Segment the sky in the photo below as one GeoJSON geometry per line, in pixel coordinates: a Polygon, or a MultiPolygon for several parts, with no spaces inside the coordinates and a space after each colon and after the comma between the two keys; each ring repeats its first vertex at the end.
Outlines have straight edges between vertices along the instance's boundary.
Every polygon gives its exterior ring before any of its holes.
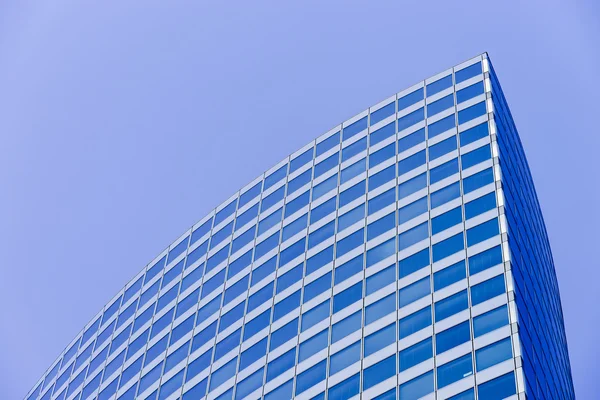
{"type": "Polygon", "coordinates": [[[196,1],[55,0],[51,2],[0,0],[0,309],[0,399],[21,399],[84,325],[142,268],[188,228],[247,183],[291,153],[349,117],[415,83],[485,51],[489,53],[516,121],[533,175],[550,238],[559,281],[574,382],[578,399],[594,399],[600,390],[597,369],[600,346],[596,333],[600,329],[598,236],[600,192],[598,185],[598,66],[600,59],[600,6],[590,0],[468,1],[196,1]]]}

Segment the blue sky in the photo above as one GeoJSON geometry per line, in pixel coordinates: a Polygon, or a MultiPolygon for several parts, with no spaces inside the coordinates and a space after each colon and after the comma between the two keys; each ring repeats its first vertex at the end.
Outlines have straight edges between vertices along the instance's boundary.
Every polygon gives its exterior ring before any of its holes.
{"type": "Polygon", "coordinates": [[[593,398],[600,390],[596,369],[600,346],[594,333],[600,326],[597,285],[600,276],[597,252],[600,196],[597,177],[598,125],[598,81],[600,13],[594,2],[549,0],[488,2],[394,1],[213,2],[201,1],[102,1],[60,0],[42,2],[24,1],[0,2],[0,249],[4,260],[0,264],[0,398],[21,399],[71,339],[132,276],[186,229],[256,176],[336,124],[418,81],[487,50],[504,89],[528,156],[550,237],[557,268],[574,379],[579,399],[593,398]]]}

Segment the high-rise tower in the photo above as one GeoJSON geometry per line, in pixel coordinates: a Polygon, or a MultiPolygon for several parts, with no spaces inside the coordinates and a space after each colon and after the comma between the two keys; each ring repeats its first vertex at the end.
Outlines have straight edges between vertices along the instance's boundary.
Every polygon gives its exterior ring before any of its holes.
{"type": "Polygon", "coordinates": [[[483,54],[404,90],[339,125],[277,164],[223,203],[169,246],[121,290],[74,339],[27,396],[27,400],[190,399],[448,399],[575,399],[557,282],[547,234],[521,143],[489,58],[483,54]]]}

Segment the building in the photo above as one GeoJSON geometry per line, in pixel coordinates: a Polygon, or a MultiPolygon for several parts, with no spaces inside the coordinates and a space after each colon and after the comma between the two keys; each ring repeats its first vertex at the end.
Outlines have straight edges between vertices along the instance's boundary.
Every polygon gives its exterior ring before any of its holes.
{"type": "Polygon", "coordinates": [[[285,159],[232,196],[174,242],[123,288],[84,328],[29,393],[26,399],[147,399],[316,399],[575,399],[557,282],[547,234],[521,143],[489,58],[483,54],[404,90],[344,122],[285,159]]]}

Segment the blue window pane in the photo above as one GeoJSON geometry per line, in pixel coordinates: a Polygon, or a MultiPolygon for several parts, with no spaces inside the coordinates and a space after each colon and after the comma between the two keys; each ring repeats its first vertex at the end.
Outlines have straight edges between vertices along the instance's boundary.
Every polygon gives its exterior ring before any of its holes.
{"type": "Polygon", "coordinates": [[[218,311],[221,301],[221,295],[219,295],[212,300],[201,308],[199,310],[197,316],[197,323],[206,319],[218,311]]]}
{"type": "Polygon", "coordinates": [[[430,264],[429,249],[427,248],[404,259],[399,261],[399,277],[402,278],[407,276],[429,265],[430,264]]]}
{"type": "Polygon", "coordinates": [[[217,321],[215,321],[207,327],[193,337],[192,344],[192,352],[198,349],[213,339],[216,335],[217,321]]]}
{"type": "Polygon", "coordinates": [[[396,133],[395,125],[395,121],[394,121],[370,133],[370,146],[374,146],[375,144],[379,143],[392,136],[396,133]]]}
{"type": "Polygon", "coordinates": [[[290,399],[292,398],[293,390],[293,379],[289,380],[289,381],[278,387],[274,390],[266,394],[264,398],[266,400],[271,400],[290,399]]]}
{"type": "Polygon", "coordinates": [[[298,290],[292,294],[277,303],[274,308],[274,315],[273,320],[275,321],[279,319],[300,306],[301,292],[298,290]]]}
{"type": "Polygon", "coordinates": [[[325,265],[329,263],[333,260],[333,246],[329,246],[329,247],[325,249],[313,256],[308,259],[306,265],[306,275],[309,275],[325,265]]]}
{"type": "Polygon", "coordinates": [[[411,380],[407,382],[402,384],[399,389],[400,398],[404,400],[416,400],[434,391],[434,382],[433,371],[430,371],[411,380]]]}
{"type": "Polygon", "coordinates": [[[364,158],[355,163],[343,169],[341,172],[340,184],[346,183],[355,177],[366,171],[366,158],[364,158]]]}
{"type": "Polygon", "coordinates": [[[512,358],[512,346],[510,337],[499,341],[485,347],[477,350],[475,355],[477,371],[480,371],[512,358]]]}
{"type": "Polygon", "coordinates": [[[406,136],[405,136],[398,140],[398,152],[401,153],[425,141],[425,127],[418,130],[406,136]]]}
{"type": "Polygon", "coordinates": [[[262,199],[261,204],[261,213],[268,209],[276,204],[284,198],[285,188],[285,186],[282,186],[282,187],[276,190],[272,193],[266,197],[262,199]]]}
{"type": "Polygon", "coordinates": [[[466,146],[466,145],[484,137],[489,136],[488,122],[485,122],[460,133],[460,146],[466,146]]]}
{"type": "Polygon", "coordinates": [[[428,306],[404,318],[399,321],[399,339],[402,339],[414,333],[431,325],[432,323],[431,310],[431,306],[428,306]]]}
{"type": "MultiPolygon", "coordinates": [[[[107,364],[104,370],[104,379],[111,377],[116,371],[121,369],[124,359],[125,352],[123,351],[107,364]]],[[[60,385],[55,386],[60,388],[60,385]]]]}
{"type": "Polygon", "coordinates": [[[173,328],[172,335],[171,334],[170,345],[176,342],[191,331],[193,329],[195,320],[195,314],[193,314],[177,326],[173,328]]]}
{"type": "Polygon", "coordinates": [[[189,295],[184,299],[180,301],[177,305],[176,315],[175,318],[177,318],[187,311],[188,310],[193,307],[198,303],[198,297],[201,289],[197,289],[189,295]]]}
{"type": "Polygon", "coordinates": [[[303,332],[325,319],[329,317],[330,313],[330,300],[328,300],[313,308],[307,312],[302,315],[302,324],[301,328],[302,332],[303,332]]]}
{"type": "Polygon", "coordinates": [[[236,400],[246,398],[250,394],[262,386],[262,382],[264,371],[263,367],[237,384],[235,398],[236,400]]]}
{"type": "Polygon", "coordinates": [[[263,191],[268,189],[281,180],[286,176],[287,172],[287,164],[281,167],[277,170],[265,178],[263,191]]]}
{"type": "Polygon", "coordinates": [[[369,168],[372,168],[377,165],[395,156],[396,152],[395,144],[392,143],[377,151],[369,155],[369,168]]]}
{"type": "MultiPolygon", "coordinates": [[[[434,145],[429,147],[429,157],[430,161],[438,158],[444,155],[457,149],[457,141],[456,136],[451,136],[451,137],[440,142],[434,145]]],[[[464,155],[463,158],[464,160],[464,155]]]]}
{"type": "Polygon", "coordinates": [[[425,165],[426,161],[426,152],[427,151],[423,150],[409,157],[398,162],[398,174],[401,175],[410,172],[410,171],[423,165],[425,165]]]}
{"type": "Polygon", "coordinates": [[[429,237],[429,232],[428,221],[398,235],[399,241],[399,251],[407,248],[429,237]]]}
{"type": "Polygon", "coordinates": [[[458,173],[459,169],[458,164],[458,159],[456,158],[430,170],[430,184],[433,184],[442,180],[454,174],[458,173]]]}
{"type": "Polygon", "coordinates": [[[463,232],[460,233],[433,245],[432,248],[433,262],[439,261],[464,249],[464,241],[463,232]]]}
{"type": "MultiPolygon", "coordinates": [[[[174,260],[186,250],[188,245],[188,241],[189,237],[186,237],[186,238],[168,252],[168,260],[167,264],[171,263],[174,260]]],[[[126,291],[123,302],[124,304],[128,298],[128,294],[126,291]]],[[[139,288],[138,288],[133,290],[135,294],[139,288]]],[[[141,288],[141,281],[139,281],[140,286],[141,288]]],[[[130,293],[131,296],[134,293],[130,293]]]]}
{"type": "MultiPolygon", "coordinates": [[[[396,341],[396,325],[397,324],[393,323],[370,335],[365,337],[364,342],[364,357],[367,357],[373,354],[396,341]]],[[[394,372],[395,370],[395,364],[394,366],[394,372]]]]}
{"type": "Polygon", "coordinates": [[[334,272],[334,284],[338,284],[360,272],[363,270],[363,255],[361,254],[352,259],[337,267],[334,272]]]}
{"type": "Polygon", "coordinates": [[[266,381],[269,382],[291,368],[293,368],[295,364],[296,349],[295,347],[288,351],[279,357],[269,363],[267,367],[267,374],[266,381]]]}
{"type": "Polygon", "coordinates": [[[395,165],[392,165],[373,175],[368,178],[369,190],[375,189],[392,180],[396,177],[396,170],[395,165]]]}
{"type": "Polygon", "coordinates": [[[155,382],[159,379],[163,367],[162,362],[155,367],[143,376],[140,381],[138,393],[141,394],[147,389],[155,382]]]}
{"type": "Polygon", "coordinates": [[[432,219],[432,234],[434,235],[441,232],[462,222],[462,211],[460,206],[436,217],[432,219]]]}
{"type": "Polygon", "coordinates": [[[256,334],[269,325],[270,320],[271,310],[269,309],[264,312],[258,316],[246,323],[244,327],[244,332],[243,339],[246,340],[256,334]]]}
{"type": "Polygon", "coordinates": [[[225,270],[222,270],[214,276],[204,283],[203,287],[202,288],[202,297],[200,298],[205,298],[208,294],[220,287],[221,287],[224,281],[225,277],[225,270]]]}
{"type": "Polygon", "coordinates": [[[300,264],[277,278],[277,285],[276,294],[280,293],[289,287],[298,282],[302,279],[303,271],[303,264],[300,264]]]}
{"type": "Polygon", "coordinates": [[[232,247],[232,253],[234,254],[239,250],[243,248],[246,245],[254,240],[256,226],[253,226],[250,228],[244,233],[239,236],[235,239],[233,240],[232,247]]]}
{"type": "Polygon", "coordinates": [[[335,313],[358,301],[362,299],[363,285],[362,281],[361,281],[348,288],[334,296],[333,303],[333,312],[335,313]]]}
{"type": "Polygon", "coordinates": [[[161,288],[165,287],[167,285],[176,278],[180,276],[182,271],[183,271],[184,260],[182,260],[172,268],[167,272],[166,272],[164,276],[161,284],[161,288]]]}
{"type": "Polygon", "coordinates": [[[396,297],[395,292],[389,295],[366,307],[365,312],[365,325],[367,325],[378,320],[379,319],[390,314],[390,313],[395,312],[397,308],[396,297]]]}
{"type": "Polygon", "coordinates": [[[495,330],[501,327],[509,324],[508,313],[506,305],[497,308],[486,313],[476,317],[473,319],[474,335],[476,337],[478,337],[495,330]]]}
{"type": "Polygon", "coordinates": [[[358,311],[353,314],[340,321],[333,325],[332,330],[332,344],[355,332],[361,328],[362,318],[362,311],[358,311]]]}
{"type": "Polygon", "coordinates": [[[212,372],[209,391],[211,391],[219,386],[228,380],[235,375],[236,366],[237,362],[237,357],[221,367],[217,371],[212,372]]]}
{"type": "Polygon", "coordinates": [[[231,301],[243,293],[248,289],[249,275],[247,275],[241,279],[233,285],[228,288],[225,292],[224,299],[224,305],[228,304],[231,301]]]}
{"type": "Polygon", "coordinates": [[[189,341],[175,351],[170,354],[167,358],[165,366],[165,374],[182,361],[187,358],[189,346],[189,341]]]}
{"type": "Polygon", "coordinates": [[[363,117],[363,118],[343,128],[343,140],[347,140],[349,138],[354,136],[367,128],[367,117],[363,117]]]}
{"type": "Polygon", "coordinates": [[[392,238],[381,244],[367,251],[367,260],[366,264],[367,268],[383,260],[392,255],[396,252],[395,239],[396,238],[392,238]]]}
{"type": "Polygon", "coordinates": [[[374,238],[395,228],[396,226],[396,218],[395,211],[389,214],[368,225],[367,228],[367,240],[370,240],[374,238]]]}
{"type": "Polygon", "coordinates": [[[300,344],[299,349],[298,361],[299,363],[307,359],[321,350],[325,349],[328,344],[328,329],[326,329],[321,332],[313,336],[309,339],[300,344]]]}
{"type": "Polygon", "coordinates": [[[383,288],[396,281],[396,268],[395,264],[386,268],[371,276],[366,279],[366,295],[370,295],[380,289],[383,288]]]}
{"type": "MultiPolygon", "coordinates": [[[[157,275],[165,266],[166,256],[164,256],[161,260],[157,261],[153,266],[148,269],[144,278],[144,285],[157,275]]],[[[102,320],[101,325],[106,321],[116,312],[119,307],[121,298],[117,299],[109,308],[105,310],[102,320]]]]}
{"type": "Polygon", "coordinates": [[[293,236],[306,228],[308,223],[308,214],[304,214],[304,215],[300,217],[286,226],[284,227],[282,235],[282,243],[293,236]]]}
{"type": "Polygon", "coordinates": [[[435,303],[435,318],[436,322],[440,321],[455,314],[468,308],[468,299],[467,290],[462,291],[435,303]]]}
{"type": "Polygon", "coordinates": [[[400,200],[426,187],[427,187],[427,172],[417,176],[409,180],[398,185],[398,199],[400,200]]]}
{"type": "Polygon", "coordinates": [[[298,318],[291,321],[271,334],[270,351],[271,351],[283,344],[294,337],[298,335],[298,318]]]}
{"type": "Polygon", "coordinates": [[[328,215],[332,213],[336,210],[336,197],[333,197],[315,208],[311,210],[310,223],[312,224],[320,220],[328,215]]]}
{"type": "Polygon", "coordinates": [[[308,284],[306,284],[304,289],[303,304],[311,300],[322,293],[331,288],[331,272],[328,273],[315,280],[308,284]]]}
{"type": "MultiPolygon", "coordinates": [[[[142,277],[140,277],[137,281],[132,284],[129,288],[127,288],[124,294],[122,303],[124,304],[130,299],[139,291],[142,286],[142,277]]],[[[184,240],[183,244],[187,245],[187,240],[184,240]]],[[[86,341],[85,340],[81,343],[85,343],[86,341]]]]}
{"type": "Polygon", "coordinates": [[[457,263],[443,269],[444,270],[439,271],[434,274],[434,290],[439,290],[450,285],[459,281],[466,278],[466,271],[465,262],[464,260],[457,263]]]}
{"type": "Polygon", "coordinates": [[[366,390],[378,384],[391,377],[396,375],[396,356],[395,354],[383,360],[374,365],[364,369],[363,374],[363,390],[366,390]]]}
{"type": "Polygon", "coordinates": [[[424,108],[420,108],[402,117],[397,120],[398,126],[398,132],[408,128],[424,120],[424,108]]]}
{"type": "Polygon", "coordinates": [[[399,307],[403,307],[431,293],[430,284],[430,277],[426,277],[414,283],[399,290],[399,307]]]}
{"type": "Polygon", "coordinates": [[[260,341],[241,353],[239,370],[241,371],[252,364],[256,361],[265,356],[267,351],[267,339],[266,337],[260,341]]]}
{"type": "Polygon", "coordinates": [[[317,144],[316,149],[316,155],[317,157],[322,154],[326,152],[336,146],[339,145],[340,141],[340,132],[337,132],[331,136],[323,141],[317,144]]]}
{"type": "Polygon", "coordinates": [[[227,277],[228,279],[236,275],[250,265],[252,261],[252,250],[250,250],[229,264],[229,267],[227,273],[227,277]]]}
{"type": "MultiPolygon", "coordinates": [[[[121,326],[127,321],[128,321],[131,316],[133,316],[137,307],[137,301],[135,301],[129,306],[118,316],[116,328],[118,329],[121,326]]],[[[159,308],[163,300],[166,304],[177,296],[178,286],[176,286],[159,299],[159,308]],[[169,295],[174,292],[174,296],[173,294],[171,298],[169,295]],[[168,298],[164,301],[163,298],[168,298]]]]}
{"type": "MultiPolygon", "coordinates": [[[[175,285],[159,298],[156,312],[158,312],[168,305],[174,300],[176,299],[178,293],[179,287],[178,285],[175,285]]],[[[121,324],[125,319],[126,321],[126,315],[125,318],[121,318],[125,314],[121,314],[120,316],[121,320],[121,324]]],[[[132,310],[126,310],[126,312],[128,312],[132,313],[136,310],[130,311],[132,310]]]]}
{"type": "Polygon", "coordinates": [[[479,385],[477,389],[478,393],[478,398],[481,400],[499,400],[507,398],[515,394],[516,390],[514,371],[501,376],[492,380],[479,385]]]}
{"type": "MultiPolygon", "coordinates": [[[[122,387],[135,376],[138,376],[141,370],[142,366],[143,357],[140,357],[122,372],[119,387],[120,388],[122,387]]],[[[57,388],[59,386],[57,380],[57,388]]]]}
{"type": "MultiPolygon", "coordinates": [[[[345,400],[351,398],[359,394],[360,388],[360,374],[358,373],[343,380],[343,381],[328,389],[328,400],[345,400]]],[[[313,398],[312,400],[317,400],[313,398]]]]}
{"type": "MultiPolygon", "coordinates": [[[[253,187],[249,189],[240,196],[239,202],[239,206],[240,208],[247,204],[261,193],[262,185],[262,181],[257,183],[253,186],[253,187]]],[[[192,242],[194,241],[192,236],[192,242]]]]}
{"type": "Polygon", "coordinates": [[[487,169],[475,174],[463,179],[463,189],[465,194],[469,193],[477,189],[486,185],[494,182],[493,171],[491,167],[487,169]]]}
{"type": "Polygon", "coordinates": [[[243,302],[233,308],[229,311],[221,316],[219,328],[219,332],[223,331],[233,324],[235,322],[239,320],[243,317],[245,302],[243,302]]]}
{"type": "Polygon", "coordinates": [[[465,215],[466,219],[472,218],[496,207],[496,196],[494,191],[490,193],[472,201],[465,204],[465,215]]]}
{"type": "Polygon", "coordinates": [[[190,246],[203,237],[210,231],[212,224],[212,218],[205,222],[199,227],[194,230],[192,234],[190,242],[190,246]]]}
{"type": "MultiPolygon", "coordinates": [[[[128,340],[130,334],[131,328],[131,323],[130,325],[123,330],[123,331],[113,338],[109,355],[113,353],[123,344],[128,340]]],[[[82,358],[78,357],[76,361],[75,368],[76,369],[86,361],[89,354],[82,353],[82,358]]],[[[91,351],[91,345],[87,350],[91,351]]]]}
{"type": "Polygon", "coordinates": [[[431,96],[439,92],[452,86],[452,75],[448,75],[448,76],[442,78],[434,82],[427,84],[426,88],[427,92],[427,96],[431,96]]]}
{"type": "Polygon", "coordinates": [[[399,215],[399,222],[398,220],[399,225],[405,223],[418,216],[428,211],[428,206],[427,197],[424,197],[399,209],[398,213],[399,215]]]}
{"type": "Polygon", "coordinates": [[[466,80],[481,73],[482,71],[481,66],[481,62],[478,62],[461,70],[455,72],[455,79],[457,84],[466,80]]]}
{"type": "MultiPolygon", "coordinates": [[[[251,286],[253,286],[257,283],[261,281],[274,272],[276,268],[276,255],[270,259],[262,264],[257,268],[252,271],[251,282],[251,286]]],[[[281,256],[283,259],[284,253],[283,255],[283,251],[281,256]]],[[[286,249],[287,250],[290,248],[286,249]]]]}
{"type": "Polygon", "coordinates": [[[188,268],[206,254],[208,247],[209,240],[208,239],[203,243],[198,246],[198,247],[188,254],[185,262],[185,266],[186,270],[188,268]]]}
{"type": "Polygon", "coordinates": [[[274,282],[271,282],[249,297],[248,302],[246,313],[248,313],[252,311],[261,305],[268,301],[272,300],[273,294],[274,282]]]}
{"type": "Polygon", "coordinates": [[[436,191],[431,194],[431,208],[433,209],[446,203],[459,197],[460,195],[460,186],[459,181],[455,183],[450,185],[436,191]]]}
{"type": "Polygon", "coordinates": [[[364,203],[338,217],[338,226],[337,231],[340,232],[349,227],[360,220],[364,219],[365,215],[365,205],[364,203]]]}
{"type": "Polygon", "coordinates": [[[208,272],[212,270],[226,260],[229,253],[229,244],[223,248],[216,253],[207,260],[206,268],[206,272],[208,272]]]}
{"type": "Polygon", "coordinates": [[[342,149],[342,162],[346,161],[365,150],[366,150],[367,146],[367,138],[365,137],[342,149]]]}
{"type": "Polygon", "coordinates": [[[440,354],[453,348],[470,340],[470,330],[469,321],[466,321],[436,334],[436,354],[440,354]]]}
{"type": "Polygon", "coordinates": [[[399,371],[404,371],[412,367],[433,357],[433,353],[432,338],[430,337],[399,352],[399,371]]]}
{"type": "Polygon", "coordinates": [[[484,93],[484,87],[483,82],[478,82],[463,89],[458,91],[456,95],[457,95],[457,103],[461,103],[484,93]]]}
{"type": "Polygon", "coordinates": [[[234,200],[226,206],[216,213],[215,219],[214,220],[214,226],[217,226],[233,213],[235,211],[237,203],[237,199],[235,200],[234,200]]]}
{"type": "Polygon", "coordinates": [[[315,186],[312,193],[312,199],[313,201],[319,198],[325,194],[337,187],[338,174],[336,174],[315,186]]]}
{"type": "Polygon", "coordinates": [[[363,245],[364,241],[364,228],[361,229],[339,241],[337,244],[336,253],[336,257],[340,257],[359,246],[363,245]]]}
{"type": "Polygon", "coordinates": [[[485,101],[484,101],[469,107],[458,112],[458,123],[461,124],[465,123],[480,116],[485,115],[487,111],[486,108],[485,101]]]}
{"type": "Polygon", "coordinates": [[[472,388],[468,390],[451,397],[446,400],[475,400],[474,388],[472,388]]]}
{"type": "Polygon", "coordinates": [[[296,379],[296,395],[300,394],[318,383],[322,381],[326,378],[326,360],[324,360],[312,367],[298,375],[296,379]]]}
{"type": "Polygon", "coordinates": [[[396,388],[394,388],[380,395],[373,398],[373,400],[396,400],[397,397],[396,388]]]}
{"type": "Polygon", "coordinates": [[[335,232],[335,220],[312,232],[309,236],[308,241],[308,250],[314,247],[333,236],[335,232]]]}
{"type": "Polygon", "coordinates": [[[340,351],[330,357],[330,367],[329,376],[333,375],[360,360],[360,351],[361,353],[360,344],[360,340],[352,344],[345,347],[340,351]]]}
{"type": "Polygon", "coordinates": [[[433,123],[428,126],[428,138],[430,139],[439,135],[455,127],[456,126],[455,119],[455,115],[453,114],[433,123]]]}
{"type": "Polygon", "coordinates": [[[463,378],[472,375],[473,371],[472,362],[472,355],[470,353],[450,362],[440,366],[437,369],[437,376],[438,388],[442,388],[462,379],[463,378]]]}
{"type": "MultiPolygon", "coordinates": [[[[289,172],[290,174],[294,172],[306,164],[313,159],[313,152],[314,150],[311,146],[311,148],[307,150],[303,153],[290,161],[290,170],[289,172]]],[[[240,202],[241,204],[241,199],[240,202]]]]}
{"type": "Polygon", "coordinates": [[[471,276],[475,274],[498,264],[502,263],[502,253],[501,246],[497,246],[481,253],[475,255],[469,258],[469,270],[471,276]]]}
{"type": "Polygon", "coordinates": [[[424,98],[423,92],[423,88],[420,88],[398,99],[397,104],[398,102],[398,111],[400,111],[416,103],[424,98]]]}
{"type": "Polygon", "coordinates": [[[289,202],[285,205],[285,212],[284,219],[291,215],[308,205],[310,197],[310,191],[307,191],[293,200],[289,202]]]}
{"type": "Polygon", "coordinates": [[[152,326],[151,338],[154,338],[156,336],[171,324],[175,309],[176,308],[173,308],[157,320],[155,320],[152,326]]]}
{"type": "Polygon", "coordinates": [[[474,306],[494,297],[499,295],[505,293],[505,288],[504,273],[493,278],[471,287],[471,299],[473,306],[474,306]]]}
{"type": "Polygon", "coordinates": [[[375,111],[371,112],[370,117],[370,124],[371,126],[381,121],[395,113],[395,105],[393,102],[375,111]]]}
{"type": "Polygon", "coordinates": [[[495,236],[499,234],[499,229],[497,217],[493,219],[488,221],[467,230],[467,245],[472,246],[483,241],[495,236]]]}
{"type": "Polygon", "coordinates": [[[337,166],[339,162],[339,152],[337,152],[332,155],[328,157],[324,160],[315,165],[314,179],[322,175],[326,172],[337,166]]]}
{"type": "Polygon", "coordinates": [[[453,94],[451,94],[446,96],[427,105],[427,112],[428,118],[436,114],[454,106],[454,98],[453,94]]]}
{"type": "Polygon", "coordinates": [[[281,267],[285,265],[303,253],[306,245],[306,238],[298,240],[297,242],[281,251],[281,253],[279,256],[279,266],[281,267]]]}
{"type": "MultiPolygon", "coordinates": [[[[184,393],[182,400],[187,400],[198,399],[203,398],[206,392],[207,384],[207,378],[206,378],[196,385],[191,389],[184,393]]],[[[187,382],[187,377],[186,380],[187,382]]]]}
{"type": "Polygon", "coordinates": [[[373,198],[368,201],[368,214],[370,215],[394,203],[396,198],[395,193],[395,189],[393,188],[373,198]]]}
{"type": "Polygon", "coordinates": [[[272,214],[265,218],[261,220],[258,226],[258,235],[260,235],[266,232],[267,230],[276,225],[281,221],[282,214],[282,210],[280,207],[280,209],[272,213],[272,214]]]}

